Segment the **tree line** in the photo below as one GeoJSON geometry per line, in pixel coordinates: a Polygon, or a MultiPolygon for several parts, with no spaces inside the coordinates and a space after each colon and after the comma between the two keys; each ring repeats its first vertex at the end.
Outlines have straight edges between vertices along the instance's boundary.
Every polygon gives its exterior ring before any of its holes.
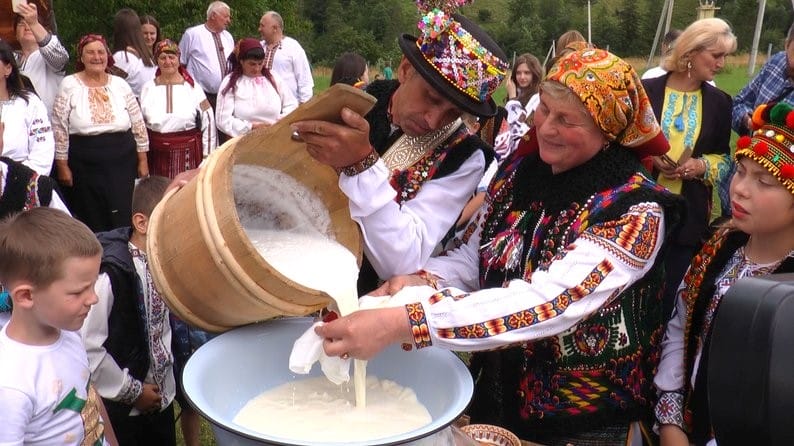
{"type": "MultiPolygon", "coordinates": [[[[300,40],[314,66],[331,66],[336,58],[345,51],[357,51],[373,64],[396,63],[401,55],[396,41],[401,32],[416,35],[418,15],[413,1],[405,0],[226,0],[232,9],[232,23],[229,30],[235,38],[258,37],[258,23],[262,13],[268,10],[276,10],[284,17],[286,34],[300,40]]],[[[481,24],[500,44],[508,55],[530,52],[543,59],[555,38],[569,29],[577,29],[587,37],[587,0],[479,0],[464,8],[463,13],[481,24]]],[[[73,54],[80,35],[93,32],[112,38],[112,20],[116,10],[129,6],[140,15],[150,14],[160,22],[163,36],[178,41],[186,28],[204,22],[209,0],[56,0],[54,4],[59,35],[73,54]]],[[[648,56],[664,2],[657,0],[591,0],[591,36],[595,44],[622,56],[648,56]]],[[[739,51],[750,51],[758,5],[757,0],[727,0],[715,2],[720,8],[715,15],[729,22],[738,38],[739,51]]],[[[792,6],[789,0],[769,0],[767,4],[759,51],[766,51],[767,45],[772,44],[775,51],[782,49],[785,34],[792,21],[792,6]]],[[[677,0],[671,25],[682,29],[696,18],[697,0],[677,0]]]]}

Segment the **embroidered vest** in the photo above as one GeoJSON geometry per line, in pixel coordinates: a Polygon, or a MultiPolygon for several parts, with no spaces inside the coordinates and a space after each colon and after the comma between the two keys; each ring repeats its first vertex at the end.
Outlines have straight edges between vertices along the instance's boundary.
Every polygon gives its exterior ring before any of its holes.
{"type": "Polygon", "coordinates": [[[49,206],[55,186],[55,182],[51,178],[40,175],[28,167],[3,156],[0,161],[6,164],[8,168],[5,187],[2,191],[0,202],[0,219],[13,213],[41,206],[49,206]]]}
{"type": "MultiPolygon", "coordinates": [[[[539,441],[539,434],[580,432],[617,423],[650,417],[653,397],[652,377],[659,359],[659,343],[663,334],[661,303],[663,276],[660,254],[650,272],[590,317],[563,333],[514,348],[475,354],[472,360],[472,370],[479,378],[470,412],[473,422],[495,423],[506,427],[525,439],[539,441]]],[[[487,200],[488,216],[482,224],[480,282],[482,287],[502,286],[512,279],[530,280],[534,271],[546,269],[552,261],[565,255],[565,248],[590,226],[619,219],[631,206],[644,202],[655,202],[664,206],[667,234],[675,226],[678,216],[676,198],[638,172],[638,162],[623,148],[610,148],[574,171],[552,176],[550,170],[536,155],[509,157],[492,182],[487,200]],[[579,192],[562,193],[562,188],[579,192]],[[566,184],[567,178],[580,184],[566,184]],[[560,195],[552,189],[561,186],[560,195]]],[[[604,233],[604,237],[617,237],[621,235],[604,233]]],[[[556,312],[553,302],[548,311],[556,312]]]]}

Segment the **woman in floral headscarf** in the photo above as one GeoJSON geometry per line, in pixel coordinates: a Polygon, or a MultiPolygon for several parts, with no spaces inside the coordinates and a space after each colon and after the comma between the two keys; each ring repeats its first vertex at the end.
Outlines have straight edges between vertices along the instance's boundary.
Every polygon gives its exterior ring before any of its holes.
{"type": "Polygon", "coordinates": [[[219,130],[232,137],[243,135],[258,127],[271,125],[297,107],[297,100],[288,88],[284,88],[279,78],[264,66],[264,50],[258,39],[244,38],[237,42],[228,62],[228,75],[221,81],[217,102],[216,123],[219,130]]]}
{"type": "Polygon", "coordinates": [[[165,176],[172,178],[181,172],[198,167],[204,155],[208,155],[217,145],[213,111],[201,87],[196,85],[184,66],[180,66],[180,52],[177,44],[168,38],[156,43],[154,56],[158,67],[155,79],[145,84],[141,92],[141,107],[150,140],[149,165],[151,174],[165,176]]]}
{"type": "Polygon", "coordinates": [[[139,105],[129,85],[121,78],[112,74],[115,62],[102,35],[90,34],[81,38],[78,47],[77,73],[64,78],[54,104],[52,122],[55,139],[55,156],[56,174],[73,214],[96,233],[127,225],[131,222],[131,204],[135,178],[149,176],[147,154],[149,142],[139,105]]]}
{"type": "Polygon", "coordinates": [[[504,161],[490,186],[484,206],[465,234],[465,245],[443,256],[430,259],[422,272],[390,279],[375,294],[393,294],[411,284],[391,302],[405,304],[387,309],[362,310],[316,328],[328,355],[369,359],[391,342],[403,342],[421,348],[433,345],[457,351],[499,350],[474,354],[470,363],[477,381],[470,411],[472,421],[501,425],[525,439],[548,445],[610,445],[643,444],[643,422],[652,420],[653,378],[662,331],[660,290],[663,279],[661,260],[665,239],[677,223],[681,207],[678,199],[645,176],[639,160],[647,155],[664,153],[668,148],[637,75],[628,63],[601,49],[579,49],[560,58],[540,87],[540,100],[530,138],[504,161]]]}

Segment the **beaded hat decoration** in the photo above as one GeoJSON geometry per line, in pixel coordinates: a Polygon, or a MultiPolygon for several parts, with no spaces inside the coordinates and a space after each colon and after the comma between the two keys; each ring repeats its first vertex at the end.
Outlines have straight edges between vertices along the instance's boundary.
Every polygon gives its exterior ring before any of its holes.
{"type": "Polygon", "coordinates": [[[418,39],[404,34],[399,41],[403,53],[422,76],[464,110],[478,116],[492,116],[496,111],[495,103],[491,100],[491,96],[505,77],[508,66],[504,52],[480,27],[454,11],[473,0],[418,0],[416,3],[421,15],[418,25],[420,32],[418,39]]]}
{"type": "Polygon", "coordinates": [[[598,127],[609,141],[615,141],[636,151],[639,157],[661,155],[669,151],[669,144],[663,134],[654,114],[651,104],[638,75],[632,66],[617,56],[603,49],[589,48],[583,45],[572,45],[569,52],[560,57],[550,69],[545,81],[556,81],[568,87],[581,101],[598,127]]]}
{"type": "Polygon", "coordinates": [[[764,167],[787,188],[794,195],[794,107],[784,103],[771,103],[758,106],[752,116],[754,130],[751,136],[742,136],[737,141],[737,148],[734,158],[749,157],[764,167]]]}

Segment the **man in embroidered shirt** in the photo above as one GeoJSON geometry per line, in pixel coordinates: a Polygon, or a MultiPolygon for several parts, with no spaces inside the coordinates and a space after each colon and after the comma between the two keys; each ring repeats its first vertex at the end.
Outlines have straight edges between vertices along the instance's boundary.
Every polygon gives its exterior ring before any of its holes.
{"type": "Polygon", "coordinates": [[[732,129],[741,135],[748,135],[752,129],[751,114],[761,104],[776,102],[783,102],[794,105],[794,24],[792,24],[788,31],[785,43],[785,50],[779,52],[772,56],[762,68],[756,77],[736,95],[733,102],[732,117],[732,129]]]}
{"type": "Polygon", "coordinates": [[[265,50],[265,66],[277,74],[292,91],[293,95],[298,99],[299,103],[304,103],[312,97],[314,84],[309,62],[305,52],[299,43],[294,39],[284,35],[283,19],[278,12],[268,11],[261,18],[259,25],[259,31],[262,38],[262,45],[265,50]]]}
{"type": "Polygon", "coordinates": [[[459,118],[463,112],[478,116],[493,116],[497,111],[491,95],[505,77],[506,56],[493,40],[475,24],[462,16],[448,12],[437,12],[449,27],[430,37],[429,31],[418,38],[405,34],[398,40],[404,55],[395,72],[397,80],[374,81],[366,90],[379,101],[364,119],[347,108],[342,113],[343,125],[320,121],[304,121],[292,125],[306,143],[308,152],[319,161],[337,168],[340,172],[339,186],[350,200],[351,217],[360,225],[364,237],[366,258],[359,277],[359,293],[369,292],[377,286],[378,280],[421,269],[441,240],[455,223],[463,207],[475,191],[479,181],[493,157],[493,152],[480,138],[469,134],[459,118]],[[453,81],[439,73],[453,71],[467,74],[453,81]]]}
{"type": "Polygon", "coordinates": [[[215,110],[217,92],[223,78],[227,73],[227,59],[234,47],[234,40],[232,36],[226,29],[231,22],[230,7],[222,1],[215,1],[210,4],[207,10],[207,18],[205,23],[188,28],[180,40],[179,47],[181,56],[180,61],[187,69],[197,83],[202,87],[211,105],[215,110]]]}

